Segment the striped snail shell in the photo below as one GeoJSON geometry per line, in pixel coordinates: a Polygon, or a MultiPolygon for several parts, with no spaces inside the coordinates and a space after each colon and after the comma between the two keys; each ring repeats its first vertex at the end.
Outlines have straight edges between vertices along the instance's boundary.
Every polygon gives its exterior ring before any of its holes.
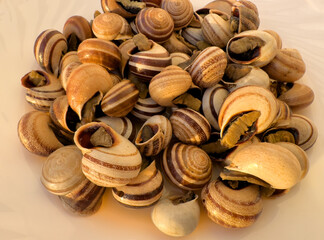
{"type": "Polygon", "coordinates": [[[90,38],[85,40],[79,45],[77,53],[79,58],[82,63],[92,63],[100,65],[110,70],[117,69],[121,61],[121,55],[119,50],[117,46],[113,42],[101,39],[94,38],[90,38]]]}
{"type": "Polygon", "coordinates": [[[154,76],[161,72],[167,66],[171,65],[171,59],[170,55],[166,49],[153,41],[153,45],[151,49],[146,51],[141,51],[130,55],[129,62],[129,68],[130,72],[137,76],[142,80],[147,82],[151,80],[154,76]]]}
{"type": "Polygon", "coordinates": [[[210,180],[212,172],[212,164],[211,160],[206,152],[196,146],[183,144],[184,143],[177,143],[170,145],[166,148],[163,154],[163,168],[165,172],[168,177],[174,184],[183,189],[188,190],[196,190],[200,189],[210,180]]]}
{"type": "Polygon", "coordinates": [[[136,26],[138,31],[146,36],[153,41],[158,43],[162,43],[168,40],[171,36],[174,30],[174,23],[172,18],[168,12],[161,8],[157,8],[149,7],[150,8],[145,8],[140,11],[137,15],[135,20],[136,26]]]}
{"type": "Polygon", "coordinates": [[[114,198],[119,202],[127,206],[134,207],[145,207],[150,206],[156,202],[161,198],[163,190],[163,180],[161,172],[157,168],[154,160],[149,166],[140,172],[138,176],[127,185],[118,187],[112,188],[112,193],[114,198]]]}
{"type": "Polygon", "coordinates": [[[190,68],[189,72],[192,78],[193,83],[202,88],[206,88],[211,87],[218,83],[222,78],[225,72],[227,64],[227,58],[226,54],[223,50],[218,47],[213,46],[205,49],[201,52],[193,62],[190,68]]]}
{"type": "Polygon", "coordinates": [[[201,195],[202,201],[204,206],[207,211],[209,218],[216,223],[225,227],[232,228],[242,228],[247,227],[254,223],[257,219],[261,213],[263,208],[263,203],[259,187],[256,185],[250,185],[245,187],[241,189],[233,189],[228,186],[218,179],[211,182],[202,189],[201,195]]]}
{"type": "Polygon", "coordinates": [[[94,19],[92,24],[92,28],[94,35],[98,38],[106,40],[122,40],[129,39],[133,36],[132,35],[131,29],[127,21],[121,16],[115,13],[112,13],[109,12],[101,14],[94,19]]]}
{"type": "Polygon", "coordinates": [[[60,32],[53,29],[49,29],[42,32],[37,38],[34,44],[34,55],[37,62],[46,72],[54,74],[56,76],[58,76],[59,70],[59,66],[62,55],[66,52],[68,47],[67,45],[67,41],[64,35],[60,32]]]}
{"type": "Polygon", "coordinates": [[[52,123],[50,116],[46,113],[38,111],[32,111],[23,115],[19,121],[18,126],[18,135],[21,142],[26,149],[32,153],[43,156],[47,156],[58,148],[63,147],[63,144],[59,141],[54,133],[52,128],[50,127],[52,123]]]}
{"type": "Polygon", "coordinates": [[[176,66],[190,59],[190,56],[188,54],[180,52],[173,52],[175,53],[171,53],[170,55],[172,63],[172,65],[175,65],[176,66]]]}
{"type": "Polygon", "coordinates": [[[80,62],[79,57],[77,55],[77,51],[70,51],[65,54],[64,55],[61,60],[60,62],[59,69],[59,73],[63,73],[62,72],[66,66],[73,62],[80,62]]]}
{"type": "Polygon", "coordinates": [[[120,82],[119,82],[108,91],[103,98],[101,104],[101,108],[104,113],[109,116],[114,117],[122,117],[126,116],[129,112],[131,112],[134,106],[137,101],[139,96],[139,92],[134,83],[133,83],[129,80],[124,80],[120,82]]]}
{"type": "Polygon", "coordinates": [[[53,75],[43,71],[36,70],[35,72],[45,78],[44,85],[38,86],[34,84],[31,80],[31,76],[32,72],[27,73],[21,78],[21,82],[22,86],[26,89],[26,95],[25,97],[27,102],[33,106],[36,110],[45,111],[49,111],[50,106],[56,98],[65,94],[65,92],[59,80],[53,75]]]}
{"type": "Polygon", "coordinates": [[[63,30],[63,34],[68,41],[72,34],[74,34],[77,38],[79,42],[85,41],[84,40],[92,37],[92,32],[90,24],[88,21],[88,20],[81,16],[73,16],[69,18],[68,18],[64,25],[63,30]]]}
{"type": "Polygon", "coordinates": [[[278,50],[279,49],[283,48],[282,47],[282,40],[280,36],[276,31],[272,30],[262,30],[268,33],[273,36],[276,40],[278,50]]]}
{"type": "Polygon", "coordinates": [[[174,22],[174,30],[179,30],[182,28],[184,28],[189,25],[193,17],[193,7],[190,1],[188,0],[162,0],[161,4],[161,8],[165,10],[169,13],[172,18],[174,22]]]}
{"type": "Polygon", "coordinates": [[[131,114],[140,119],[145,121],[146,120],[155,115],[160,115],[164,113],[165,109],[165,107],[163,107],[156,103],[151,97],[143,99],[141,98],[140,97],[137,101],[132,111],[131,110],[131,114]]]}
{"type": "Polygon", "coordinates": [[[162,150],[166,148],[170,141],[172,137],[172,129],[170,121],[165,117],[161,115],[155,115],[148,119],[142,126],[137,135],[135,139],[135,145],[143,155],[148,156],[154,156],[161,152],[162,150]],[[152,136],[148,139],[143,140],[143,129],[148,126],[152,132],[152,136]]]}
{"type": "Polygon", "coordinates": [[[122,2],[123,1],[113,0],[101,0],[101,6],[104,12],[110,12],[118,14],[123,17],[126,18],[130,18],[135,17],[138,12],[142,9],[145,8],[146,4],[141,2],[137,2],[137,7],[128,7],[123,5],[122,2]]]}
{"type": "Polygon", "coordinates": [[[188,27],[184,29],[181,32],[182,37],[191,44],[195,46],[197,46],[197,43],[200,41],[204,41],[202,33],[202,29],[200,28],[192,27],[188,27]]]}
{"type": "Polygon", "coordinates": [[[82,165],[82,171],[90,181],[99,186],[108,187],[114,187],[126,185],[136,178],[140,171],[142,160],[141,156],[135,145],[112,129],[111,127],[101,122],[93,122],[81,126],[76,132],[74,138],[75,144],[83,152],[82,165]],[[94,147],[89,140],[93,133],[102,126],[112,139],[112,147],[94,147]]]}
{"type": "Polygon", "coordinates": [[[227,97],[229,93],[227,89],[223,86],[219,84],[217,84],[213,87],[207,88],[205,92],[204,93],[202,100],[202,108],[204,115],[210,124],[218,131],[220,131],[220,128],[218,124],[218,115],[222,104],[227,97]]]}
{"type": "Polygon", "coordinates": [[[294,108],[300,108],[298,109],[304,108],[308,106],[313,102],[315,95],[313,90],[308,86],[304,84],[296,82],[292,82],[294,83],[289,83],[287,84],[288,88],[288,90],[280,95],[279,97],[278,95],[278,99],[285,102],[289,107],[294,108]]]}
{"type": "Polygon", "coordinates": [[[119,45],[119,49],[121,54],[121,62],[119,68],[120,71],[122,76],[124,77],[125,75],[125,69],[128,63],[128,61],[131,56],[131,54],[130,53],[137,47],[132,39],[129,39],[123,42],[119,45]]]}
{"type": "Polygon", "coordinates": [[[68,83],[69,77],[74,69],[75,69],[83,63],[80,62],[72,62],[66,66],[61,73],[59,77],[61,83],[63,88],[66,90],[67,85],[68,83]]]}
{"type": "Polygon", "coordinates": [[[198,112],[188,108],[182,108],[174,111],[171,116],[170,119],[174,135],[182,142],[188,144],[199,145],[207,141],[210,137],[211,127],[207,119],[202,115],[198,112]]]}

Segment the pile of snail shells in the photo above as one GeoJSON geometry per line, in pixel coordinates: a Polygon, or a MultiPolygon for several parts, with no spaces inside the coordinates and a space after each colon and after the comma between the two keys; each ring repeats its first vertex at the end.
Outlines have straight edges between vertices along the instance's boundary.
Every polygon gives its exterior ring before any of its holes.
{"type": "Polygon", "coordinates": [[[59,196],[65,208],[81,215],[93,214],[99,209],[104,191],[110,188],[115,199],[127,207],[152,207],[152,220],[156,227],[164,233],[173,236],[184,236],[194,231],[198,224],[200,216],[199,200],[212,221],[225,227],[234,228],[247,227],[254,223],[262,212],[264,199],[277,197],[286,193],[306,176],[310,165],[306,152],[317,140],[317,129],[313,122],[305,116],[294,113],[295,109],[307,108],[315,98],[312,89],[299,81],[305,73],[305,64],[298,49],[282,48],[282,40],[276,31],[259,29],[260,20],[257,7],[248,0],[215,0],[195,12],[189,0],[170,0],[137,2],[117,0],[101,0],[103,13],[97,12],[90,22],[82,16],[72,16],[66,21],[62,32],[54,29],[44,30],[37,38],[34,45],[35,58],[41,69],[34,70],[21,77],[21,84],[26,90],[26,101],[35,109],[22,116],[18,124],[18,134],[22,144],[29,152],[46,157],[41,174],[41,182],[48,191],[59,196]],[[213,172],[213,165],[217,165],[223,169],[219,175],[213,172]],[[177,195],[171,194],[174,189],[180,189],[177,195]]]}

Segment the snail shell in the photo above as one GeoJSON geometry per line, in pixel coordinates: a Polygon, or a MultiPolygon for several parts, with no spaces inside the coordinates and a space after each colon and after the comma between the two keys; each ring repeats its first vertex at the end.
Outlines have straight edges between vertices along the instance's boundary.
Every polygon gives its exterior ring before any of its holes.
{"type": "Polygon", "coordinates": [[[129,112],[131,112],[134,106],[137,101],[139,96],[139,92],[135,86],[136,85],[129,80],[124,80],[119,83],[118,83],[109,90],[102,99],[101,106],[102,111],[107,115],[113,117],[122,117],[126,116],[129,112]]]}
{"type": "Polygon", "coordinates": [[[208,87],[204,93],[202,100],[202,108],[204,115],[208,121],[216,130],[220,131],[220,128],[218,122],[218,115],[222,104],[227,97],[229,93],[227,89],[223,86],[219,84],[217,84],[213,87],[209,88],[208,87]]]}
{"type": "Polygon", "coordinates": [[[177,38],[177,34],[174,32],[168,40],[162,44],[164,48],[168,49],[167,50],[170,54],[176,52],[180,52],[185,53],[190,55],[192,54],[192,50],[184,43],[177,38]]]}
{"type": "Polygon", "coordinates": [[[242,228],[247,227],[254,223],[257,219],[261,213],[263,208],[263,203],[259,187],[256,185],[250,185],[244,188],[235,190],[227,186],[221,181],[219,179],[211,182],[202,189],[201,196],[203,204],[207,211],[208,217],[216,223],[225,227],[232,228],[242,228]]]}
{"type": "Polygon", "coordinates": [[[192,80],[189,74],[184,70],[177,66],[168,66],[160,73],[153,77],[149,85],[149,91],[151,98],[161,106],[170,106],[168,107],[174,106],[172,100],[184,93],[190,88],[192,84],[192,80]]]}
{"type": "Polygon", "coordinates": [[[147,98],[143,99],[139,98],[136,103],[132,111],[131,110],[131,114],[140,119],[145,121],[146,120],[155,115],[161,115],[165,111],[165,107],[163,107],[158,104],[151,98],[147,98]]]}
{"type": "Polygon", "coordinates": [[[46,73],[47,72],[37,70],[36,72],[45,78],[45,85],[37,87],[30,79],[29,75],[31,72],[28,73],[22,77],[21,82],[22,86],[26,89],[26,101],[33,106],[36,110],[45,111],[49,111],[50,106],[56,98],[65,94],[65,92],[59,80],[54,75],[46,73]]]}
{"type": "Polygon", "coordinates": [[[175,53],[171,53],[170,55],[172,63],[172,65],[175,65],[176,66],[190,59],[190,56],[187,54],[180,52],[173,52],[175,53]]]}
{"type": "Polygon", "coordinates": [[[157,168],[154,160],[149,166],[139,173],[139,175],[127,185],[118,187],[112,189],[112,193],[115,199],[121,203],[133,207],[146,207],[151,205],[158,201],[161,198],[163,189],[163,180],[161,172],[157,168]]]}
{"type": "Polygon", "coordinates": [[[137,15],[135,20],[136,26],[138,31],[146,36],[153,41],[158,43],[162,43],[168,40],[171,36],[173,32],[174,28],[174,23],[172,18],[167,11],[161,8],[157,8],[149,7],[150,8],[145,8],[140,11],[137,15]]]}
{"type": "Polygon", "coordinates": [[[279,34],[273,30],[262,30],[268,33],[273,36],[276,40],[277,44],[277,48],[280,49],[282,48],[282,40],[279,34]]]}
{"type": "Polygon", "coordinates": [[[75,69],[83,63],[80,62],[72,62],[66,66],[61,73],[59,77],[61,83],[64,89],[66,90],[66,89],[68,82],[69,77],[73,70],[75,69]]]}
{"type": "Polygon", "coordinates": [[[170,118],[171,123],[174,135],[181,141],[184,143],[195,145],[199,145],[207,141],[210,137],[211,127],[207,119],[202,115],[200,113],[188,108],[184,108],[182,109],[178,109],[173,112],[170,118]]]}
{"type": "Polygon", "coordinates": [[[308,86],[304,84],[295,82],[291,84],[291,88],[287,91],[279,96],[278,99],[283,101],[288,104],[289,107],[294,108],[304,108],[308,106],[313,102],[314,98],[314,93],[312,89],[308,86]]]}
{"type": "Polygon", "coordinates": [[[204,39],[202,33],[202,29],[200,28],[190,27],[184,28],[181,32],[182,37],[191,44],[195,46],[197,46],[197,43],[200,41],[204,41],[204,39]]]}
{"type": "Polygon", "coordinates": [[[190,1],[188,0],[162,0],[161,4],[161,8],[167,11],[171,16],[173,20],[174,24],[174,30],[179,30],[189,25],[193,17],[193,7],[190,1]]]}
{"type": "Polygon", "coordinates": [[[277,124],[278,123],[290,121],[292,114],[293,114],[291,108],[284,102],[278,99],[277,100],[279,106],[279,110],[276,118],[273,124],[277,124]]]}
{"type": "Polygon", "coordinates": [[[211,160],[206,152],[196,146],[183,144],[184,143],[177,143],[168,146],[165,150],[163,154],[163,168],[166,174],[173,184],[181,188],[187,190],[196,190],[200,189],[210,180],[212,172],[212,164],[211,160]]]}
{"type": "Polygon", "coordinates": [[[213,46],[214,47],[209,47],[203,50],[197,57],[193,62],[190,68],[189,72],[192,78],[193,83],[202,88],[206,88],[211,87],[218,83],[222,78],[224,74],[227,64],[227,58],[225,52],[221,49],[217,47],[213,46]]]}
{"type": "Polygon", "coordinates": [[[128,39],[119,45],[119,49],[121,54],[121,62],[119,68],[122,75],[124,78],[125,74],[124,76],[125,69],[127,65],[128,61],[131,56],[131,54],[130,53],[137,47],[132,39],[128,39]]]}
{"type": "Polygon", "coordinates": [[[68,40],[71,35],[71,34],[75,34],[78,39],[80,42],[84,41],[84,40],[92,37],[92,32],[90,24],[88,21],[88,20],[81,16],[73,16],[69,18],[68,18],[64,25],[63,30],[63,34],[67,40],[68,40]]]}
{"type": "Polygon", "coordinates": [[[106,12],[106,13],[101,14],[94,19],[92,24],[92,28],[94,35],[98,38],[106,40],[121,40],[130,39],[132,36],[132,32],[130,27],[127,21],[121,16],[115,13],[106,12]]]}
{"type": "Polygon", "coordinates": [[[56,76],[58,76],[59,69],[59,65],[62,55],[66,52],[68,47],[67,45],[67,41],[63,34],[56,30],[52,29],[49,29],[42,32],[37,38],[34,44],[34,55],[37,62],[46,72],[54,74],[56,76]]]}
{"type": "Polygon", "coordinates": [[[76,146],[83,152],[82,165],[82,171],[90,181],[99,186],[108,187],[114,187],[126,185],[136,178],[140,171],[142,160],[141,156],[135,145],[112,129],[111,127],[101,122],[93,122],[81,126],[75,133],[74,139],[76,146]],[[111,147],[94,147],[89,140],[91,136],[99,127],[103,127],[113,140],[113,143],[111,147]]]}
{"type": "Polygon", "coordinates": [[[144,3],[138,3],[137,8],[128,8],[122,4],[121,5],[121,1],[111,0],[101,0],[101,6],[104,12],[112,12],[120,15],[125,18],[130,18],[135,17],[138,11],[146,6],[146,4],[144,3]]]}
{"type": "Polygon", "coordinates": [[[23,115],[19,121],[18,126],[18,135],[21,142],[26,149],[31,152],[38,155],[47,156],[58,148],[63,147],[63,144],[58,140],[50,126],[52,123],[51,119],[48,114],[43,112],[37,111],[32,111],[23,115]]]}
{"type": "Polygon", "coordinates": [[[273,60],[267,65],[263,68],[268,74],[270,78],[274,79],[278,81],[289,82],[294,82],[300,79],[304,74],[306,70],[306,66],[298,50],[294,49],[285,49],[287,48],[278,50],[277,54],[273,60]]]}
{"type": "Polygon", "coordinates": [[[215,10],[223,15],[230,16],[231,14],[231,10],[234,3],[236,3],[237,0],[214,0],[205,5],[204,7],[197,10],[196,12],[199,14],[207,14],[211,11],[209,10],[215,11],[215,10]]]}
{"type": "Polygon", "coordinates": [[[142,0],[142,2],[145,2],[147,7],[160,7],[161,5],[161,0],[142,0]]]}
{"type": "Polygon", "coordinates": [[[77,55],[77,51],[70,51],[66,53],[62,58],[60,62],[59,69],[59,73],[63,73],[62,72],[65,68],[67,66],[71,63],[74,62],[80,62],[80,61],[77,55]]]}
{"type": "Polygon", "coordinates": [[[121,54],[117,46],[113,42],[101,39],[94,38],[90,38],[85,40],[79,45],[77,53],[79,58],[82,63],[92,63],[100,65],[110,70],[117,69],[121,61],[121,54]]]}

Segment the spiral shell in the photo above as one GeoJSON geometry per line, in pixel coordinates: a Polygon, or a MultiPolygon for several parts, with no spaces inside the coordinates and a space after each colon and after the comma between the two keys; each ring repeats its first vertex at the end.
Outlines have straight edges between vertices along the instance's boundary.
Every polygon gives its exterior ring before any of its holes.
{"type": "Polygon", "coordinates": [[[26,101],[33,106],[36,110],[45,111],[49,111],[50,106],[56,98],[65,94],[65,92],[59,80],[53,75],[47,73],[43,71],[35,71],[39,74],[45,78],[45,84],[42,86],[35,86],[31,80],[30,82],[30,75],[29,77],[30,72],[26,74],[22,77],[21,82],[22,86],[26,89],[26,101]]]}
{"type": "Polygon", "coordinates": [[[114,198],[121,203],[133,207],[146,207],[151,205],[158,201],[161,198],[163,189],[163,180],[161,172],[157,168],[154,160],[149,166],[139,173],[139,175],[130,183],[124,186],[118,187],[112,189],[112,193],[114,198]]]}
{"type": "MultiPolygon", "coordinates": [[[[80,61],[77,55],[77,51],[70,51],[66,53],[62,58],[60,62],[59,69],[59,73],[63,73],[62,72],[66,67],[67,66],[71,63],[74,62],[80,62],[80,61]]],[[[60,79],[60,76],[59,77],[60,79]]]]}
{"type": "Polygon", "coordinates": [[[90,24],[84,17],[80,16],[73,16],[69,18],[68,18],[65,23],[63,29],[63,34],[67,40],[68,40],[71,35],[71,34],[75,34],[78,39],[80,42],[84,41],[84,40],[92,37],[92,32],[90,24]]]}
{"type": "Polygon", "coordinates": [[[184,108],[182,109],[178,109],[173,112],[170,118],[171,123],[174,135],[181,141],[188,144],[199,145],[205,142],[210,138],[211,128],[210,124],[205,117],[198,112],[188,108],[184,108]]]}
{"type": "Polygon", "coordinates": [[[131,141],[135,138],[136,130],[129,118],[125,117],[120,118],[118,117],[113,117],[105,116],[103,117],[97,118],[96,121],[103,122],[113,128],[117,133],[130,140],[131,141]]]}
{"type": "Polygon", "coordinates": [[[190,68],[189,72],[192,78],[193,83],[202,88],[206,88],[211,87],[218,83],[222,78],[224,74],[227,64],[227,58],[225,53],[222,49],[212,46],[214,47],[209,47],[203,50],[197,57],[193,62],[190,68]]]}
{"type": "Polygon", "coordinates": [[[184,28],[189,25],[193,17],[193,7],[190,1],[188,0],[162,0],[161,4],[161,8],[167,11],[171,16],[174,22],[174,30],[178,30],[182,28],[184,28]]]}
{"type": "Polygon", "coordinates": [[[113,42],[105,40],[95,38],[91,38],[83,41],[79,46],[77,53],[79,58],[82,63],[92,63],[100,65],[110,70],[117,69],[121,61],[121,55],[119,50],[117,46],[113,42]]]}
{"type": "Polygon", "coordinates": [[[127,21],[121,16],[115,13],[112,13],[109,12],[101,14],[94,19],[92,25],[92,29],[95,36],[100,39],[109,40],[122,40],[129,39],[133,36],[132,35],[131,29],[127,21]]]}
{"type": "Polygon", "coordinates": [[[63,147],[63,144],[58,140],[50,126],[52,123],[51,119],[48,114],[43,112],[37,111],[32,111],[23,115],[19,121],[18,126],[18,135],[21,142],[26,149],[31,152],[38,155],[47,156],[58,148],[63,147]]]}
{"type": "Polygon", "coordinates": [[[66,66],[61,73],[59,77],[61,83],[63,88],[66,90],[66,89],[68,82],[69,77],[74,69],[75,69],[83,63],[80,62],[72,62],[66,66]]]}
{"type": "Polygon", "coordinates": [[[165,172],[168,177],[174,184],[183,189],[188,190],[196,190],[200,189],[210,180],[212,172],[212,163],[209,157],[206,152],[196,146],[183,144],[184,143],[178,143],[170,145],[166,148],[163,154],[163,168],[165,172]]]}
{"type": "Polygon", "coordinates": [[[139,98],[136,103],[132,111],[131,110],[131,114],[138,118],[142,120],[146,120],[155,115],[161,115],[165,111],[165,107],[163,107],[158,104],[151,98],[147,98],[143,99],[139,98]]]}
{"type": "Polygon", "coordinates": [[[175,53],[171,53],[170,55],[172,63],[172,65],[175,65],[176,66],[190,59],[190,56],[187,54],[180,52],[173,52],[175,53]]]}
{"type": "Polygon", "coordinates": [[[202,33],[202,29],[200,28],[190,27],[184,28],[181,32],[182,37],[191,44],[195,46],[197,46],[197,43],[200,41],[204,41],[204,39],[202,33]]]}
{"type": "Polygon", "coordinates": [[[139,92],[133,83],[129,80],[124,80],[119,83],[118,83],[109,90],[102,99],[101,106],[102,111],[107,115],[113,117],[122,117],[126,116],[129,112],[131,112],[139,96],[139,92]]]}
{"type": "Polygon", "coordinates": [[[82,165],[82,170],[83,172],[89,180],[99,186],[108,187],[114,187],[126,185],[136,178],[139,173],[141,167],[142,159],[140,154],[136,147],[128,140],[114,131],[111,127],[101,122],[93,122],[81,126],[75,133],[74,139],[76,146],[83,152],[82,165]],[[90,136],[100,127],[103,127],[107,133],[111,136],[114,144],[110,147],[93,147],[89,140],[90,136]]]}
{"type": "Polygon", "coordinates": [[[290,84],[292,84],[291,88],[279,96],[278,99],[285,102],[289,107],[294,108],[304,108],[308,106],[313,102],[315,95],[312,89],[308,86],[304,84],[296,82],[292,83],[290,84]]]}
{"type": "Polygon", "coordinates": [[[221,14],[229,17],[231,14],[231,10],[234,3],[236,3],[237,0],[214,0],[205,5],[204,7],[197,10],[196,12],[199,14],[207,14],[211,11],[215,11],[221,14]]]}
{"type": "Polygon", "coordinates": [[[173,32],[174,28],[174,23],[172,18],[166,10],[159,8],[155,8],[149,7],[151,8],[146,8],[141,10],[137,15],[135,20],[136,26],[138,31],[146,36],[153,41],[158,43],[162,43],[168,40],[171,36],[173,32]]]}
{"type": "Polygon", "coordinates": [[[101,6],[104,12],[112,12],[120,15],[125,18],[131,18],[135,16],[139,10],[145,7],[146,5],[147,4],[143,3],[138,4],[138,8],[127,9],[127,7],[126,7],[121,4],[120,5],[120,0],[119,2],[115,0],[101,0],[101,6]]]}
{"type": "Polygon", "coordinates": [[[49,29],[42,32],[37,38],[34,44],[34,55],[37,62],[46,72],[54,74],[56,76],[58,76],[59,69],[59,65],[62,55],[66,52],[68,47],[67,45],[67,41],[63,34],[56,30],[52,29],[49,29]]]}
{"type": "Polygon", "coordinates": [[[214,180],[204,187],[201,193],[202,202],[208,213],[208,217],[216,223],[225,227],[232,228],[242,228],[247,227],[254,223],[257,219],[261,213],[263,208],[263,202],[261,196],[259,187],[255,185],[250,185],[244,188],[235,190],[225,185],[222,181],[218,180],[214,180]]]}

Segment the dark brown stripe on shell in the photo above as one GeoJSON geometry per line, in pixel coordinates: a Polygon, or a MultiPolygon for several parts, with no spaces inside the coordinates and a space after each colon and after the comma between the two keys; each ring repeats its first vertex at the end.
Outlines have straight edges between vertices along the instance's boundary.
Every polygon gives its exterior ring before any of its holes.
{"type": "MultiPolygon", "coordinates": [[[[59,39],[54,42],[49,54],[49,59],[50,63],[49,64],[49,71],[52,73],[54,73],[53,64],[53,56],[54,50],[55,50],[57,45],[61,42],[65,42],[67,47],[67,42],[65,38],[63,38],[64,36],[62,35],[62,38],[59,39]]],[[[59,67],[59,63],[63,53],[65,52],[61,52],[59,59],[57,63],[57,67],[59,67]]]]}
{"type": "Polygon", "coordinates": [[[157,176],[158,172],[158,171],[156,168],[155,170],[151,177],[149,178],[145,181],[135,184],[130,183],[126,185],[129,186],[136,187],[144,185],[148,183],[157,176]]]}
{"type": "Polygon", "coordinates": [[[35,55],[37,60],[41,66],[47,70],[48,68],[48,62],[45,61],[49,59],[44,59],[45,51],[48,44],[52,37],[56,35],[56,34],[60,34],[60,32],[56,30],[44,30],[37,39],[35,45],[35,55]],[[36,52],[37,46],[38,45],[40,40],[41,40],[40,45],[38,49],[38,52],[36,52]]]}

